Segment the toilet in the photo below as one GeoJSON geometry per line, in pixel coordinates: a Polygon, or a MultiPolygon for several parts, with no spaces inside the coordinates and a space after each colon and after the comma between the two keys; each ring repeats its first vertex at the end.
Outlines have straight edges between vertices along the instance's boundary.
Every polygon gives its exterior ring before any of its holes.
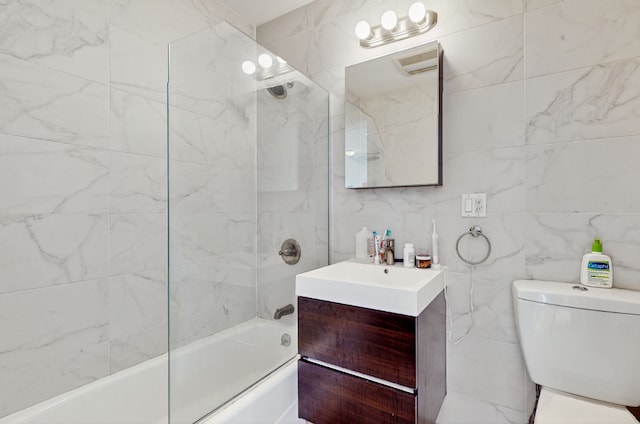
{"type": "Polygon", "coordinates": [[[640,291],[595,288],[569,283],[532,280],[518,280],[513,282],[513,299],[517,330],[525,363],[531,379],[542,387],[536,410],[535,424],[628,424],[638,424],[638,420],[627,410],[626,406],[640,406],[640,291]]]}

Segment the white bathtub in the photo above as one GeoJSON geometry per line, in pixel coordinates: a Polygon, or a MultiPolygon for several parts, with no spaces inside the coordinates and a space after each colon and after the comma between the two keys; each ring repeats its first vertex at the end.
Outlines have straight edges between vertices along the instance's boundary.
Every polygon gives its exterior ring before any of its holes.
{"type": "MultiPolygon", "coordinates": [[[[225,423],[291,423],[292,411],[295,407],[297,389],[295,361],[290,361],[297,351],[297,332],[294,326],[256,318],[233,328],[174,350],[171,355],[171,424],[192,423],[274,370],[278,370],[202,421],[208,424],[225,423]],[[265,420],[241,421],[248,410],[265,420]],[[280,341],[285,332],[292,338],[290,346],[281,346],[280,341]]],[[[167,394],[168,368],[165,354],[8,416],[0,419],[0,424],[167,424],[168,407],[167,394]]]]}

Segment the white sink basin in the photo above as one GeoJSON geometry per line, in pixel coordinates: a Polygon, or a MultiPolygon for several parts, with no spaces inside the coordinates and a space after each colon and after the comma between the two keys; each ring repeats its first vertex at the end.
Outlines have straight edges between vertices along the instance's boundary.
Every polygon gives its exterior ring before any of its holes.
{"type": "Polygon", "coordinates": [[[442,271],[429,269],[407,268],[401,266],[391,266],[367,264],[349,260],[296,275],[296,295],[306,297],[401,314],[417,317],[444,288],[444,279],[442,271]]]}

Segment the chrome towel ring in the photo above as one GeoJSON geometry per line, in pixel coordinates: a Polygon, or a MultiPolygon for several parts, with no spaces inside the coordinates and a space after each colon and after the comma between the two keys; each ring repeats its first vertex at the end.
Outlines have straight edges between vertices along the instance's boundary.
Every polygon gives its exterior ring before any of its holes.
{"type": "Polygon", "coordinates": [[[477,265],[481,264],[487,260],[490,255],[491,251],[491,243],[487,236],[483,233],[479,225],[474,225],[468,231],[464,233],[457,239],[456,246],[456,252],[459,258],[464,262],[470,265],[477,265]],[[471,235],[473,237],[482,237],[486,240],[488,247],[487,253],[482,259],[475,261],[471,261],[463,257],[460,252],[459,248],[459,244],[462,239],[467,235],[471,235]]]}

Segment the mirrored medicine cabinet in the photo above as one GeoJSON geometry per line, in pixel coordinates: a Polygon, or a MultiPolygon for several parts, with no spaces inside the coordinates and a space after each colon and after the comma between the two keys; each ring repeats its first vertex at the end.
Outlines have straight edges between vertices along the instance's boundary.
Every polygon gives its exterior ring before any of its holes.
{"type": "Polygon", "coordinates": [[[432,42],[351,66],[346,68],[345,141],[345,188],[371,188],[442,185],[442,51],[438,42],[432,42]]]}

